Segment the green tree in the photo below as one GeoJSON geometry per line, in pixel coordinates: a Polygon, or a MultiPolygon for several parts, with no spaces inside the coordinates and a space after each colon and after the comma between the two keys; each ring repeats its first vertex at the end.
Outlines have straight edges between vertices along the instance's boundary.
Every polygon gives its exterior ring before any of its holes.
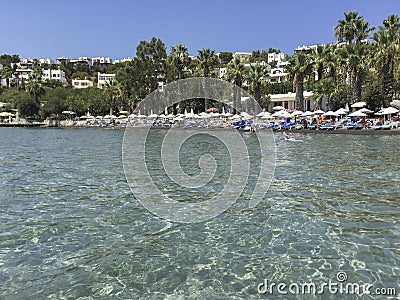
{"type": "Polygon", "coordinates": [[[239,57],[235,57],[229,64],[228,63],[226,76],[229,81],[234,83],[234,84],[238,87],[234,89],[233,94],[233,104],[235,112],[235,113],[239,112],[240,113],[242,109],[241,104],[241,89],[243,84],[243,80],[245,76],[245,69],[244,65],[240,59],[239,57]]]}
{"type": "Polygon", "coordinates": [[[232,61],[233,57],[233,56],[232,52],[222,52],[218,54],[219,59],[219,63],[221,67],[223,67],[230,63],[232,61]]]}
{"type": "Polygon", "coordinates": [[[395,65],[396,59],[398,60],[399,56],[398,54],[400,50],[400,18],[396,15],[391,15],[383,21],[383,26],[380,26],[377,32],[373,35],[375,50],[373,55],[381,73],[383,78],[384,105],[385,107],[389,106],[393,98],[395,81],[394,78],[395,65]]]}
{"type": "Polygon", "coordinates": [[[112,115],[113,115],[113,111],[117,110],[116,109],[116,102],[118,98],[119,100],[121,93],[121,85],[115,80],[114,80],[110,82],[106,82],[106,84],[104,88],[104,93],[109,100],[109,114],[112,115]]]}
{"type": "Polygon", "coordinates": [[[6,81],[6,88],[9,88],[10,86],[10,78],[12,77],[13,73],[12,69],[8,66],[4,66],[0,71],[0,78],[5,79],[6,81]]]}
{"type": "Polygon", "coordinates": [[[293,79],[293,84],[295,88],[296,94],[295,100],[298,109],[304,111],[304,83],[305,77],[311,73],[313,69],[313,62],[310,54],[302,53],[303,52],[298,52],[288,59],[289,63],[287,67],[288,70],[293,79]]]}
{"type": "MultiPolygon", "coordinates": [[[[206,49],[198,50],[198,54],[197,61],[198,67],[202,70],[203,74],[202,74],[204,78],[210,77],[210,73],[213,68],[216,67],[218,60],[217,56],[214,54],[214,50],[212,50],[208,48],[209,49],[206,49]]],[[[204,112],[205,110],[206,112],[209,107],[210,100],[207,96],[208,91],[209,87],[205,85],[206,96],[204,100],[204,112]]]]}
{"type": "Polygon", "coordinates": [[[42,72],[40,68],[36,68],[34,72],[30,75],[29,80],[26,82],[25,87],[26,91],[33,97],[36,104],[31,106],[32,109],[35,108],[38,110],[36,112],[35,110],[33,115],[37,116],[39,115],[40,101],[40,97],[44,94],[45,90],[42,86],[42,72]]]}
{"type": "MultiPolygon", "coordinates": [[[[259,105],[262,106],[261,86],[266,84],[266,80],[269,75],[269,69],[267,65],[258,62],[256,63],[252,63],[247,70],[246,75],[246,80],[247,80],[249,84],[254,98],[259,105]]],[[[255,108],[251,107],[249,108],[251,112],[256,113],[255,108]]]]}

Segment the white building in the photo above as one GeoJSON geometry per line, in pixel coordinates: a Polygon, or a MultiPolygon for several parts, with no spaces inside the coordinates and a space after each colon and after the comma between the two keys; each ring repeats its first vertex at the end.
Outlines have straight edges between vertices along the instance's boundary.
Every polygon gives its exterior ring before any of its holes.
{"type": "Polygon", "coordinates": [[[65,77],[65,73],[63,70],[59,69],[53,70],[55,69],[44,69],[43,72],[42,79],[43,81],[52,80],[57,80],[65,84],[67,83],[67,81],[65,77]]]}
{"type": "Polygon", "coordinates": [[[17,68],[14,73],[16,78],[18,78],[18,80],[25,80],[29,79],[29,78],[33,71],[33,69],[29,68],[17,68]]]}
{"type": "Polygon", "coordinates": [[[91,59],[91,65],[94,66],[107,66],[112,64],[112,59],[108,57],[96,57],[91,59]]]}
{"type": "Polygon", "coordinates": [[[41,65],[45,64],[50,65],[55,65],[57,64],[55,60],[48,58],[43,58],[39,59],[39,64],[41,65]]]}
{"type": "Polygon", "coordinates": [[[268,63],[278,62],[276,63],[278,63],[286,60],[286,56],[285,54],[280,52],[281,53],[277,53],[273,52],[274,53],[268,53],[268,63]]]}
{"type": "Polygon", "coordinates": [[[75,65],[78,64],[92,66],[92,59],[88,57],[79,57],[78,59],[74,59],[70,60],[71,63],[75,65]]]}
{"type": "Polygon", "coordinates": [[[227,68],[223,67],[225,68],[219,68],[219,78],[221,78],[225,77],[227,70],[227,68]]]}
{"type": "Polygon", "coordinates": [[[117,63],[121,63],[128,62],[133,60],[133,58],[127,57],[129,58],[124,58],[119,60],[115,60],[114,63],[116,64],[117,63]]]}
{"type": "Polygon", "coordinates": [[[235,52],[233,56],[235,57],[233,58],[239,57],[241,61],[246,61],[250,59],[252,55],[252,53],[250,52],[235,52]]]}
{"type": "MultiPolygon", "coordinates": [[[[273,107],[277,106],[281,106],[285,108],[286,109],[295,110],[296,108],[296,93],[290,92],[291,93],[283,94],[277,94],[269,95],[271,100],[270,103],[268,107],[268,111],[273,111],[273,107]]],[[[304,94],[304,106],[305,110],[312,110],[316,104],[313,104],[312,99],[313,94],[312,92],[304,91],[303,96],[304,94]]]]}
{"type": "Polygon", "coordinates": [[[97,87],[101,89],[107,84],[105,83],[110,83],[114,81],[115,79],[116,74],[112,74],[100,73],[99,71],[98,76],[98,80],[97,87]]]}
{"type": "Polygon", "coordinates": [[[279,83],[287,81],[287,79],[289,74],[284,68],[278,67],[276,68],[272,68],[270,72],[269,79],[271,83],[279,83]]]}
{"type": "Polygon", "coordinates": [[[84,88],[93,87],[93,82],[90,80],[86,79],[80,80],[82,79],[75,79],[73,80],[72,81],[72,87],[75,88],[80,88],[78,89],[84,88]]]}

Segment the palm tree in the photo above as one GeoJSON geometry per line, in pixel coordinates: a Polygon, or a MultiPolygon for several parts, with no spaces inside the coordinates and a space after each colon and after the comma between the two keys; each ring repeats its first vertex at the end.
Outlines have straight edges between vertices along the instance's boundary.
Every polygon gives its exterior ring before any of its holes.
{"type": "MultiPolygon", "coordinates": [[[[250,64],[249,68],[247,69],[246,78],[249,84],[252,91],[253,96],[258,104],[261,105],[261,88],[262,84],[266,82],[266,78],[268,77],[269,73],[269,68],[265,65],[261,63],[257,62],[256,63],[250,64]]],[[[251,112],[257,112],[255,111],[254,111],[254,107],[250,107],[251,112]]]]}
{"type": "Polygon", "coordinates": [[[233,102],[234,112],[237,113],[241,111],[241,90],[243,82],[243,79],[245,75],[245,69],[244,65],[239,57],[235,57],[227,66],[227,71],[226,76],[229,81],[233,82],[236,86],[234,89],[233,94],[233,102]]]}
{"type": "Polygon", "coordinates": [[[116,103],[116,99],[120,97],[121,93],[120,84],[115,80],[113,80],[106,83],[104,87],[104,93],[108,98],[109,96],[110,105],[110,109],[109,114],[112,115],[113,115],[113,111],[115,107],[116,103]]]}
{"type": "Polygon", "coordinates": [[[29,79],[25,85],[25,88],[28,93],[33,97],[34,97],[35,103],[36,108],[37,106],[37,110],[34,115],[38,115],[40,106],[40,99],[41,95],[43,95],[45,91],[42,86],[42,72],[39,68],[38,70],[36,70],[30,75],[29,79]]]}
{"type": "Polygon", "coordinates": [[[348,83],[350,86],[350,94],[348,97],[352,102],[361,101],[361,91],[363,79],[366,68],[366,59],[368,50],[364,41],[367,40],[374,28],[369,28],[369,23],[365,21],[363,17],[359,16],[357,12],[352,12],[348,13],[345,13],[345,20],[338,20],[338,24],[335,28],[335,35],[339,39],[337,40],[347,42],[336,50],[339,57],[339,61],[342,66],[345,67],[346,77],[349,78],[348,83]]]}
{"type": "Polygon", "coordinates": [[[379,65],[383,78],[384,105],[388,107],[393,98],[394,92],[394,81],[395,59],[400,49],[400,18],[396,15],[390,15],[387,19],[383,21],[383,26],[380,26],[378,31],[372,36],[375,42],[374,47],[375,45],[376,52],[374,56],[375,62],[379,65]]]}
{"type": "Polygon", "coordinates": [[[11,68],[7,66],[4,66],[0,71],[0,78],[5,79],[6,81],[6,87],[8,88],[10,87],[10,83],[9,80],[12,76],[13,73],[11,68]]]}
{"type": "MultiPolygon", "coordinates": [[[[198,66],[202,69],[203,73],[203,77],[207,78],[210,74],[211,69],[217,65],[218,59],[216,55],[214,54],[214,50],[210,50],[209,48],[207,49],[199,50],[197,60],[198,66]]],[[[204,110],[207,111],[209,104],[209,100],[211,100],[207,97],[208,91],[208,87],[206,84],[205,89],[206,95],[204,101],[204,110]]]]}
{"type": "Polygon", "coordinates": [[[347,83],[350,87],[350,93],[349,98],[352,103],[357,102],[361,100],[361,91],[362,87],[363,77],[367,68],[367,58],[369,47],[365,44],[351,43],[338,48],[336,52],[339,59],[339,63],[343,68],[347,75],[347,83]]]}
{"type": "Polygon", "coordinates": [[[179,44],[174,47],[174,46],[171,47],[171,51],[169,59],[170,64],[177,69],[178,73],[178,79],[183,79],[185,66],[186,67],[187,67],[189,63],[188,49],[183,45],[179,44]]]}
{"type": "MultiPolygon", "coordinates": [[[[179,80],[183,79],[184,75],[184,71],[187,66],[188,66],[190,61],[189,58],[188,54],[188,50],[184,45],[180,44],[177,45],[172,47],[171,48],[171,53],[169,58],[169,62],[178,72],[178,80],[179,80]]],[[[183,113],[185,105],[184,101],[183,101],[178,104],[179,106],[179,113],[183,113]]],[[[181,91],[180,82],[178,82],[178,91],[181,95],[181,91]]]]}
{"type": "Polygon", "coordinates": [[[295,88],[296,94],[296,105],[299,110],[304,110],[304,94],[303,96],[304,88],[304,81],[305,77],[311,73],[313,68],[313,62],[310,55],[302,52],[298,52],[288,59],[289,64],[287,67],[290,75],[294,78],[293,83],[295,88]]]}
{"type": "Polygon", "coordinates": [[[339,19],[338,24],[335,28],[334,34],[338,39],[339,42],[345,42],[349,44],[353,42],[359,43],[368,38],[368,37],[374,28],[369,28],[369,23],[365,21],[363,17],[359,16],[357,12],[344,13],[345,17],[344,21],[339,19]]]}

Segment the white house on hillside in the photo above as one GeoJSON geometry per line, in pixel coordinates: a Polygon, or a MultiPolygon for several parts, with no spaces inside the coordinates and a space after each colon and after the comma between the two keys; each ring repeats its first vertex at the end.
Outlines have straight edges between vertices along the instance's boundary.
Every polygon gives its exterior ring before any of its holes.
{"type": "Polygon", "coordinates": [[[75,88],[84,88],[93,87],[93,82],[90,80],[86,79],[80,80],[82,79],[75,79],[73,80],[72,81],[72,87],[75,88]]]}
{"type": "Polygon", "coordinates": [[[281,53],[277,53],[273,52],[275,53],[268,53],[268,63],[276,62],[278,63],[286,60],[286,56],[285,54],[280,52],[281,53]]]}
{"type": "Polygon", "coordinates": [[[250,52],[235,52],[233,56],[234,56],[234,58],[238,57],[242,60],[240,61],[245,61],[250,59],[252,55],[252,53],[250,52]]]}
{"type": "Polygon", "coordinates": [[[97,87],[101,89],[107,84],[105,83],[110,83],[115,80],[115,78],[116,74],[110,74],[100,73],[99,71],[98,76],[98,80],[97,87]]]}
{"type": "MultiPolygon", "coordinates": [[[[286,109],[295,110],[296,106],[295,100],[296,94],[297,93],[289,92],[291,93],[283,94],[274,94],[270,95],[270,103],[268,107],[268,111],[272,111],[274,106],[281,106],[285,108],[286,109]]],[[[303,96],[304,94],[304,104],[305,110],[309,110],[313,109],[316,104],[313,104],[312,99],[313,94],[312,92],[304,91],[303,96]]]]}
{"type": "Polygon", "coordinates": [[[53,70],[55,69],[44,69],[43,71],[42,80],[44,81],[54,79],[52,80],[57,80],[65,84],[67,83],[67,81],[65,77],[65,73],[63,70],[59,69],[53,70]]]}

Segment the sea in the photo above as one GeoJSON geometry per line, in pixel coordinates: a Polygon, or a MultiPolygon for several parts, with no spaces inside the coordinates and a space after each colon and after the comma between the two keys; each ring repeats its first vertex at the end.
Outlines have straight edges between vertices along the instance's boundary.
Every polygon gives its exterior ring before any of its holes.
{"type": "Polygon", "coordinates": [[[152,129],[146,141],[145,153],[133,152],[132,157],[145,156],[147,176],[140,182],[131,176],[135,171],[135,165],[129,165],[131,172],[127,175],[126,152],[133,151],[143,136],[135,136],[135,131],[130,132],[132,147],[125,144],[126,132],[118,129],[82,128],[0,128],[0,299],[339,299],[400,299],[400,135],[391,136],[381,135],[291,134],[292,140],[287,142],[280,133],[272,134],[273,154],[269,159],[267,172],[262,176],[257,134],[238,132],[231,136],[238,144],[249,145],[246,154],[232,150],[215,135],[187,130],[182,133],[191,135],[177,149],[180,170],[189,176],[189,184],[181,185],[163,164],[162,146],[168,129],[152,129]],[[198,213],[185,209],[193,203],[200,207],[216,195],[225,200],[233,198],[232,191],[223,187],[231,180],[232,165],[241,164],[249,172],[232,179],[245,186],[227,206],[206,218],[198,219],[198,213]],[[152,188],[180,204],[181,211],[158,211],[163,199],[148,191],[148,177],[152,182],[152,188]],[[254,206],[248,205],[260,176],[268,181],[254,206]],[[212,176],[198,187],[196,177],[200,182],[202,169],[213,170],[212,176]],[[145,205],[149,198],[154,206],[145,205]]]}

